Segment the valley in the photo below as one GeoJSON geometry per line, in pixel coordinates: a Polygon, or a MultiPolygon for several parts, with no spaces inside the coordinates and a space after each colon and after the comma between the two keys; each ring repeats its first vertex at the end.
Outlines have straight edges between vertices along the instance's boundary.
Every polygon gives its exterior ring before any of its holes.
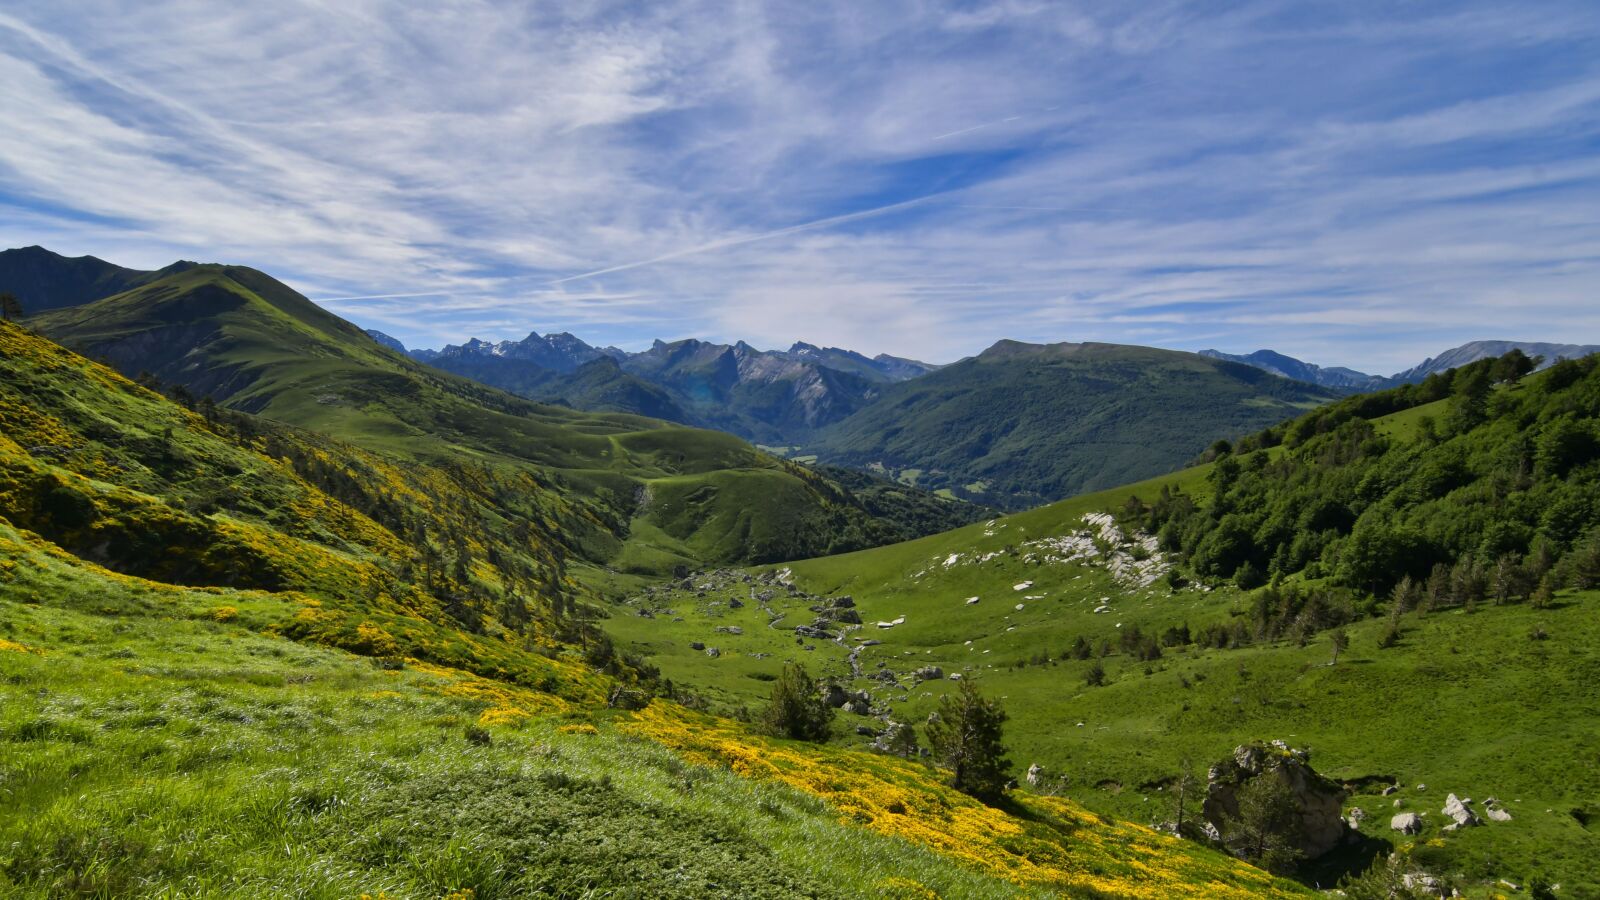
{"type": "MultiPolygon", "coordinates": [[[[875,432],[848,415],[807,442],[759,449],[734,436],[628,413],[539,403],[423,365],[253,269],[199,264],[82,285],[77,263],[58,268],[82,299],[0,329],[0,663],[6,674],[0,787],[49,817],[0,820],[10,850],[0,873],[23,896],[132,893],[185,880],[223,896],[317,884],[321,894],[520,896],[652,885],[651,896],[1170,895],[1204,882],[1209,896],[1286,896],[1393,873],[1481,897],[1503,880],[1577,897],[1596,895],[1591,752],[1600,578],[1596,358],[1542,364],[1516,348],[1385,390],[1344,396],[1225,360],[1122,345],[1005,343],[979,357],[874,387],[875,432]],[[1314,827],[1335,836],[1289,863],[1241,851],[1235,821],[1211,812],[1224,760],[1278,752],[1326,778],[1314,827]],[[987,803],[953,787],[934,755],[937,723],[974,688],[1003,707],[1009,793],[987,803]],[[833,724],[822,741],[764,734],[768,704],[798,671],[833,724]],[[449,827],[394,832],[394,815],[448,809],[449,827]],[[1062,493],[1068,498],[1008,512],[959,500],[958,479],[1012,508],[1062,493]],[[950,461],[895,470],[882,448],[920,442],[901,459],[950,461]],[[179,852],[194,827],[216,839],[214,850],[179,852]],[[827,451],[841,433],[874,451],[827,451]],[[1004,436],[970,452],[995,420],[1004,436]],[[106,800],[72,801],[91,782],[106,800]],[[281,767],[285,751],[319,763],[281,767]]],[[[718,360],[725,350],[684,344],[662,352],[718,360]]],[[[624,369],[604,353],[569,370],[624,369]]]]}

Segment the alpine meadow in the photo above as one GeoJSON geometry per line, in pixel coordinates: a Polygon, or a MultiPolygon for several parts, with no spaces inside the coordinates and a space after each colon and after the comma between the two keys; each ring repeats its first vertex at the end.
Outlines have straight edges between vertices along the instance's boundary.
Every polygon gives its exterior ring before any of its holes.
{"type": "Polygon", "coordinates": [[[478,900],[529,898],[1267,898],[1600,900],[1600,239],[1600,24],[1583,2],[1128,7],[1109,3],[663,3],[238,4],[71,2],[0,10],[0,363],[0,897],[478,900]]]}

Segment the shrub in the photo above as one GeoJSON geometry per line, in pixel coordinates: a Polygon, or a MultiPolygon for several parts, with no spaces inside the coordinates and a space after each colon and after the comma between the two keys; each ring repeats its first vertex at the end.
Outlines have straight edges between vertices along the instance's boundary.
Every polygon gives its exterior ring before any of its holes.
{"type": "Polygon", "coordinates": [[[775,736],[808,741],[823,742],[829,738],[835,711],[827,705],[816,683],[798,663],[789,662],[785,666],[782,674],[774,684],[769,704],[760,719],[767,732],[775,736]]]}

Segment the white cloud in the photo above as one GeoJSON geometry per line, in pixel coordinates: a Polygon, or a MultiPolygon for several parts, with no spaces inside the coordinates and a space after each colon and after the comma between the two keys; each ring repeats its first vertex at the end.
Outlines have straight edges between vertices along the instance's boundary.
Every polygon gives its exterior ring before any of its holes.
{"type": "Polygon", "coordinates": [[[535,5],[463,0],[421,6],[384,0],[246,6],[203,0],[143,3],[86,0],[0,13],[0,203],[0,238],[154,267],[180,256],[261,266],[329,303],[338,312],[420,344],[569,328],[594,341],[639,346],[651,336],[700,336],[778,346],[799,339],[945,360],[977,351],[998,338],[1139,340],[1177,347],[1306,352],[1317,362],[1396,370],[1455,341],[1510,333],[1600,341],[1600,253],[1599,75],[1585,52],[1597,29],[1581,1],[1534,11],[1486,3],[1419,5],[1373,17],[1266,1],[1221,13],[1181,4],[702,3],[535,5]]]}

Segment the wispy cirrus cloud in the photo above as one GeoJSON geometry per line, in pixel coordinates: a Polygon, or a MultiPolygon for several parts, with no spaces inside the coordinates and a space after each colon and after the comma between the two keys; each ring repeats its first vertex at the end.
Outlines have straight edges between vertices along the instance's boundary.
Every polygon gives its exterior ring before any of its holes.
{"type": "Polygon", "coordinates": [[[1459,340],[1493,336],[1600,341],[1600,23],[1582,0],[1524,8],[1492,3],[1350,4],[1316,9],[1279,0],[1236,5],[1079,3],[605,3],[564,6],[461,0],[426,6],[381,0],[251,6],[204,0],[67,2],[0,13],[0,244],[35,243],[149,267],[181,257],[247,262],[278,274],[341,314],[420,345],[568,328],[596,342],[638,346],[657,336],[819,342],[947,360],[999,339],[1127,341],[1245,351],[1264,345],[1318,361],[1392,372],[1459,340]]]}

